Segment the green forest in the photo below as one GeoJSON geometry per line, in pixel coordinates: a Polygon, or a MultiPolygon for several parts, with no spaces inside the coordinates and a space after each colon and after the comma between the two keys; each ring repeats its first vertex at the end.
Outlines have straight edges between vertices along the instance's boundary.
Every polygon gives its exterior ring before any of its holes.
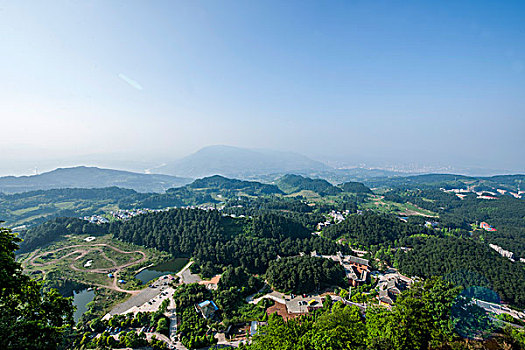
{"type": "Polygon", "coordinates": [[[320,196],[337,195],[342,192],[342,190],[323,179],[313,179],[299,175],[288,174],[277,180],[277,186],[284,192],[288,194],[302,191],[306,190],[308,191],[312,191],[320,195],[320,196]]]}
{"type": "Polygon", "coordinates": [[[293,256],[303,252],[317,251],[322,254],[334,254],[340,250],[348,252],[350,248],[336,244],[333,240],[311,235],[302,224],[284,216],[268,213],[250,218],[235,218],[224,216],[219,211],[207,211],[195,209],[174,209],[166,212],[152,213],[135,217],[128,221],[111,223],[109,231],[117,238],[129,242],[166,251],[176,257],[193,257],[197,263],[194,271],[210,276],[222,271],[223,266],[242,266],[252,273],[265,273],[269,263],[279,256],[293,256]]]}
{"type": "Polygon", "coordinates": [[[391,215],[378,214],[371,212],[366,212],[362,214],[353,214],[349,216],[342,222],[336,225],[332,225],[326,228],[322,232],[323,236],[332,240],[335,240],[342,237],[351,242],[369,247],[373,245],[393,245],[400,240],[415,235],[438,235],[439,233],[434,230],[415,224],[403,222],[396,217],[391,215]]]}
{"type": "Polygon", "coordinates": [[[346,286],[344,278],[345,274],[344,270],[340,264],[328,259],[306,256],[301,256],[297,257],[287,257],[271,262],[265,276],[270,285],[275,289],[284,292],[291,292],[295,294],[302,294],[322,290],[327,287],[340,286],[346,286]]]}
{"type": "Polygon", "coordinates": [[[431,238],[419,240],[413,244],[413,249],[407,252],[399,251],[396,255],[396,264],[404,274],[411,276],[419,276],[427,279],[433,276],[441,276],[457,284],[466,287],[478,286],[493,289],[503,300],[521,308],[525,307],[525,269],[522,264],[513,263],[485,245],[469,239],[449,237],[445,238],[431,238]]]}

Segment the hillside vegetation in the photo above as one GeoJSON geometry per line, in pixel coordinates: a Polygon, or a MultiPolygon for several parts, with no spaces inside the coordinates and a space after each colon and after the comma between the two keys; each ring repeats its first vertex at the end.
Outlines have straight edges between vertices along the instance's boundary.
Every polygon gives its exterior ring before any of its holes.
{"type": "Polygon", "coordinates": [[[497,292],[501,299],[521,308],[525,307],[525,269],[522,264],[514,263],[503,257],[486,245],[467,239],[450,238],[432,238],[414,242],[412,250],[404,253],[400,252],[396,255],[396,261],[402,272],[410,276],[419,276],[427,279],[433,276],[441,276],[467,288],[477,286],[488,288],[497,292]]]}
{"type": "Polygon", "coordinates": [[[345,192],[361,194],[373,194],[372,190],[366,186],[362,183],[358,182],[346,182],[340,185],[341,189],[345,192]]]}
{"type": "Polygon", "coordinates": [[[290,257],[284,258],[271,262],[265,276],[268,282],[277,290],[284,292],[291,292],[296,294],[309,293],[318,290],[322,290],[327,287],[333,286],[344,285],[345,272],[341,265],[333,260],[307,256],[302,256],[298,257],[290,257]]]}
{"type": "Polygon", "coordinates": [[[253,273],[264,273],[270,262],[280,256],[291,256],[315,250],[323,254],[335,254],[338,250],[349,251],[346,247],[341,246],[332,241],[316,236],[312,236],[304,226],[294,220],[273,214],[265,214],[251,218],[242,218],[236,219],[222,215],[216,211],[209,211],[185,209],[175,209],[169,211],[138,216],[126,222],[112,224],[110,230],[119,239],[136,244],[155,248],[166,251],[174,256],[193,257],[198,264],[194,267],[200,269],[204,275],[209,276],[221,271],[221,267],[230,265],[243,267],[253,273]]]}
{"type": "Polygon", "coordinates": [[[290,174],[284,176],[277,181],[277,186],[284,192],[288,194],[294,193],[302,191],[312,191],[322,196],[331,195],[335,195],[339,194],[342,190],[323,179],[313,179],[299,175],[294,175],[290,174]]]}

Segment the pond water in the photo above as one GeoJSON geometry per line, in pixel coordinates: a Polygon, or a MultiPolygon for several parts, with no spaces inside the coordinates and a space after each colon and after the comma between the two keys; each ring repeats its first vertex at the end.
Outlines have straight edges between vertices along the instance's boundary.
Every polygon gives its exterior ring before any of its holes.
{"type": "Polygon", "coordinates": [[[174,274],[180,271],[189,261],[189,259],[183,258],[177,258],[148,268],[143,270],[135,276],[138,279],[144,284],[154,279],[164,275],[170,274],[174,274]]]}
{"type": "Polygon", "coordinates": [[[78,292],[74,291],[73,292],[73,303],[77,308],[73,315],[75,323],[79,320],[83,313],[87,311],[87,309],[86,305],[94,299],[95,294],[94,290],[93,290],[84,289],[78,292]]]}

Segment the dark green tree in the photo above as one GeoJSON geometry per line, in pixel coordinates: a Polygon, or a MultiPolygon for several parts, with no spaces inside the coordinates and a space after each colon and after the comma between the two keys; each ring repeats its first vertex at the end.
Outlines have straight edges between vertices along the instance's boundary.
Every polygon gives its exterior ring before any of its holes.
{"type": "Polygon", "coordinates": [[[73,318],[73,307],[71,299],[62,297],[56,290],[52,289],[41,294],[41,285],[24,275],[20,264],[15,261],[15,252],[18,248],[18,244],[21,240],[8,229],[0,228],[0,281],[2,281],[0,289],[0,342],[0,349],[55,349],[64,346],[65,338],[70,331],[74,323],[73,318]]]}

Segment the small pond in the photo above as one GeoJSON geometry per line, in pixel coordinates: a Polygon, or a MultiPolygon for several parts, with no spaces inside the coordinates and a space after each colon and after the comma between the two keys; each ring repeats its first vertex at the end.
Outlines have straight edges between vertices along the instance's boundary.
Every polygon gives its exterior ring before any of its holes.
{"type": "Polygon", "coordinates": [[[73,305],[77,308],[73,316],[76,323],[87,309],[86,305],[94,299],[95,294],[94,290],[84,289],[78,292],[74,291],[73,294],[73,305]]]}
{"type": "Polygon", "coordinates": [[[150,281],[161,276],[169,274],[174,274],[180,271],[190,260],[186,258],[177,258],[148,268],[143,270],[135,276],[138,279],[144,284],[148,283],[150,281]]]}

